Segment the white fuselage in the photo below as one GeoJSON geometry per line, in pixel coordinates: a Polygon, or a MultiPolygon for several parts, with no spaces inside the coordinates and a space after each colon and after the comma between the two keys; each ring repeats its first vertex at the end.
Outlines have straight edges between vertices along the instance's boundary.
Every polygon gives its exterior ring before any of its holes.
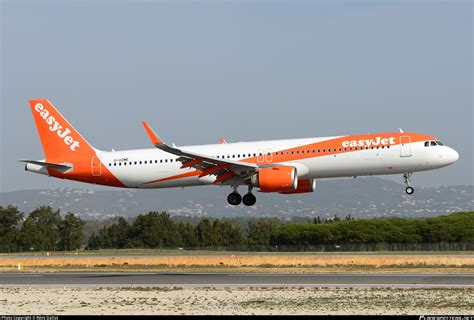
{"type": "MultiPolygon", "coordinates": [[[[396,174],[429,170],[446,166],[456,161],[458,157],[457,151],[443,145],[425,146],[425,141],[421,141],[367,149],[363,147],[346,153],[341,146],[327,150],[313,147],[303,148],[301,158],[294,154],[292,158],[280,154],[281,150],[287,150],[301,146],[314,146],[340,137],[317,138],[247,142],[180,147],[181,149],[194,152],[211,157],[262,164],[277,164],[293,166],[297,169],[297,175],[299,179],[311,179],[342,177],[396,174]]],[[[210,175],[200,178],[194,173],[197,169],[191,168],[181,169],[182,163],[176,161],[177,156],[155,148],[109,152],[98,152],[97,154],[102,163],[127,187],[134,188],[162,188],[207,185],[214,183],[215,176],[210,175]]],[[[227,180],[225,184],[232,185],[246,184],[237,178],[227,180]]]]}

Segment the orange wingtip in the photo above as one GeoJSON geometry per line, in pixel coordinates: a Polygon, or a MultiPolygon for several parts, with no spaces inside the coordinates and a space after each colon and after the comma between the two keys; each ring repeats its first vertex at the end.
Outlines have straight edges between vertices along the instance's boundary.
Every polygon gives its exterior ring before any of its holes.
{"type": "Polygon", "coordinates": [[[149,125],[146,121],[142,121],[142,125],[144,126],[145,130],[153,144],[155,145],[159,145],[162,144],[162,141],[154,131],[149,125]]]}

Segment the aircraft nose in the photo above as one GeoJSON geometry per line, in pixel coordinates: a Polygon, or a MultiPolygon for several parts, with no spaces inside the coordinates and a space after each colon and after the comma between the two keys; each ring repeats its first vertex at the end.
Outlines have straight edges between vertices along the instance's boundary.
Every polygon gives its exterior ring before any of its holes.
{"type": "Polygon", "coordinates": [[[455,150],[451,148],[447,147],[446,150],[445,158],[450,164],[456,162],[459,158],[459,153],[455,150]]]}

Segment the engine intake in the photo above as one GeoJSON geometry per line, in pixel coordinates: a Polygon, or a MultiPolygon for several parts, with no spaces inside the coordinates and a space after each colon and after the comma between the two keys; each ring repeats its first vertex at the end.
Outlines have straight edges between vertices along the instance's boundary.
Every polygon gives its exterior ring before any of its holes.
{"type": "Polygon", "coordinates": [[[251,184],[256,187],[259,187],[261,192],[280,192],[296,190],[298,186],[298,181],[296,168],[291,166],[278,166],[276,167],[271,167],[259,169],[257,173],[251,177],[251,184]]]}

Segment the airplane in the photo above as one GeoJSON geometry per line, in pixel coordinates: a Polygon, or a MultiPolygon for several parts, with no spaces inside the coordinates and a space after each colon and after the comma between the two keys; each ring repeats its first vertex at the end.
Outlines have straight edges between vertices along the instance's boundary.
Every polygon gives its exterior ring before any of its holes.
{"type": "Polygon", "coordinates": [[[52,177],[114,187],[144,189],[215,185],[229,186],[233,189],[227,198],[228,204],[236,206],[242,203],[247,206],[255,206],[256,198],[252,191],[254,187],[262,192],[288,195],[315,192],[317,179],[379,175],[401,174],[405,185],[405,191],[409,196],[415,192],[410,182],[413,172],[431,170],[447,166],[457,161],[460,155],[453,149],[444,145],[435,137],[419,133],[397,132],[374,134],[364,134],[298,139],[229,143],[222,139],[219,144],[188,146],[179,147],[165,143],[145,121],[141,122],[154,148],[118,151],[102,151],[91,146],[58,111],[47,99],[38,99],[29,101],[46,159],[38,160],[18,160],[25,163],[25,170],[52,177]],[[242,197],[237,190],[239,186],[247,186],[248,192],[242,197]]]}

